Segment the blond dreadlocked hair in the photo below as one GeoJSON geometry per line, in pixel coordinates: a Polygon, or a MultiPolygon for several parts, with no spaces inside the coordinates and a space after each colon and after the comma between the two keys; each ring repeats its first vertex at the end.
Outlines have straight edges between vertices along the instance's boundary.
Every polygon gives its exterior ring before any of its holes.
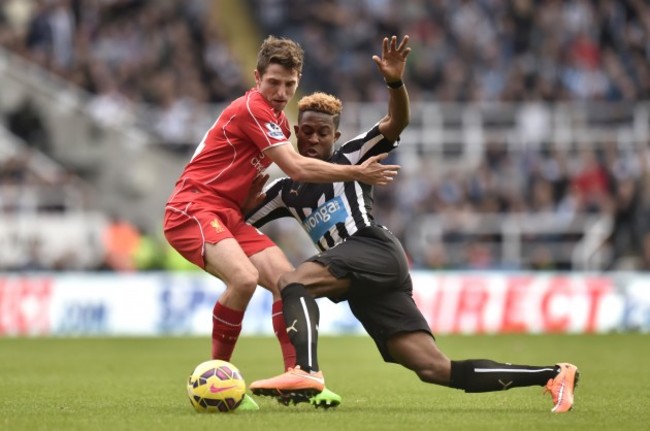
{"type": "Polygon", "coordinates": [[[333,116],[334,123],[337,129],[339,126],[340,116],[342,109],[342,104],[341,100],[332,95],[321,92],[316,92],[302,98],[298,101],[299,117],[299,122],[303,113],[309,111],[327,114],[333,116]]]}

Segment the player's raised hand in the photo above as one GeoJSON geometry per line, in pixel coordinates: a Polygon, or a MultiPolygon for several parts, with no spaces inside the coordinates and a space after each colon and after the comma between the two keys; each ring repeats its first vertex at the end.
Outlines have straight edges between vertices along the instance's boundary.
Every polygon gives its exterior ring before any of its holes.
{"type": "Polygon", "coordinates": [[[388,153],[383,153],[378,155],[370,157],[366,161],[359,165],[361,170],[360,173],[361,175],[358,181],[368,184],[375,185],[385,185],[391,183],[398,173],[400,166],[398,165],[385,165],[380,162],[388,157],[388,153]]]}
{"type": "Polygon", "coordinates": [[[390,39],[385,37],[382,44],[382,53],[381,58],[375,54],[372,58],[375,63],[376,63],[386,82],[394,82],[402,79],[407,57],[412,49],[408,46],[409,36],[406,34],[399,45],[397,45],[397,37],[393,35],[390,39]]]}

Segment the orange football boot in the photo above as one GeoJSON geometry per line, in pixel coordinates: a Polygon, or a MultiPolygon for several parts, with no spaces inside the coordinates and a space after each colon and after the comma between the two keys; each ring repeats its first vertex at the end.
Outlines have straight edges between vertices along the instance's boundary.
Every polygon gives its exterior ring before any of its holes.
{"type": "Polygon", "coordinates": [[[554,405],[551,412],[556,413],[561,413],[566,412],[572,409],[574,402],[574,391],[579,379],[579,373],[578,369],[575,365],[567,363],[560,363],[555,364],[560,367],[560,371],[556,377],[549,380],[544,389],[544,393],[549,392],[551,393],[554,405]]]}
{"type": "Polygon", "coordinates": [[[286,373],[267,379],[252,382],[249,387],[253,394],[260,396],[272,396],[285,405],[292,401],[295,404],[301,402],[309,402],[310,398],[322,392],[325,387],[324,378],[322,372],[311,373],[304,371],[298,366],[294,368],[290,368],[286,373]]]}

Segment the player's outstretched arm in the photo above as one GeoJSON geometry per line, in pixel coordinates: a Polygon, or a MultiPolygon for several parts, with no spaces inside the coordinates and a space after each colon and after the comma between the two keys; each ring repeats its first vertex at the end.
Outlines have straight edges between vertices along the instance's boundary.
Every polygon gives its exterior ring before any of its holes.
{"type": "Polygon", "coordinates": [[[408,94],[405,86],[403,82],[403,76],[407,58],[411,50],[408,46],[409,37],[407,34],[397,46],[397,37],[393,35],[390,39],[384,38],[382,44],[382,54],[381,58],[376,55],[372,57],[383,77],[389,90],[388,113],[379,123],[379,131],[388,139],[394,141],[398,139],[401,133],[407,126],[410,120],[410,106],[408,94]]]}
{"type": "Polygon", "coordinates": [[[326,162],[313,158],[303,157],[290,145],[281,145],[267,149],[265,153],[289,176],[295,181],[301,182],[322,183],[357,181],[372,185],[386,185],[393,181],[399,171],[400,165],[384,165],[380,162],[386,158],[388,154],[381,154],[370,158],[360,165],[342,165],[326,162]]]}

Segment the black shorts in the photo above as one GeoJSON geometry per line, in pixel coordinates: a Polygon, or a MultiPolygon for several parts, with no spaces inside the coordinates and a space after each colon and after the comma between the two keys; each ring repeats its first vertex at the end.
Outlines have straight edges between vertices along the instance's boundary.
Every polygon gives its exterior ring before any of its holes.
{"type": "Polygon", "coordinates": [[[412,297],[412,282],[405,253],[401,245],[391,232],[380,227],[369,227],[360,230],[340,244],[307,260],[317,262],[327,267],[330,273],[338,279],[347,278],[351,280],[350,289],[346,298],[329,298],[336,302],[347,299],[352,312],[375,342],[385,362],[396,362],[389,353],[386,340],[397,333],[423,331],[432,335],[428,323],[417,307],[412,297]]]}

